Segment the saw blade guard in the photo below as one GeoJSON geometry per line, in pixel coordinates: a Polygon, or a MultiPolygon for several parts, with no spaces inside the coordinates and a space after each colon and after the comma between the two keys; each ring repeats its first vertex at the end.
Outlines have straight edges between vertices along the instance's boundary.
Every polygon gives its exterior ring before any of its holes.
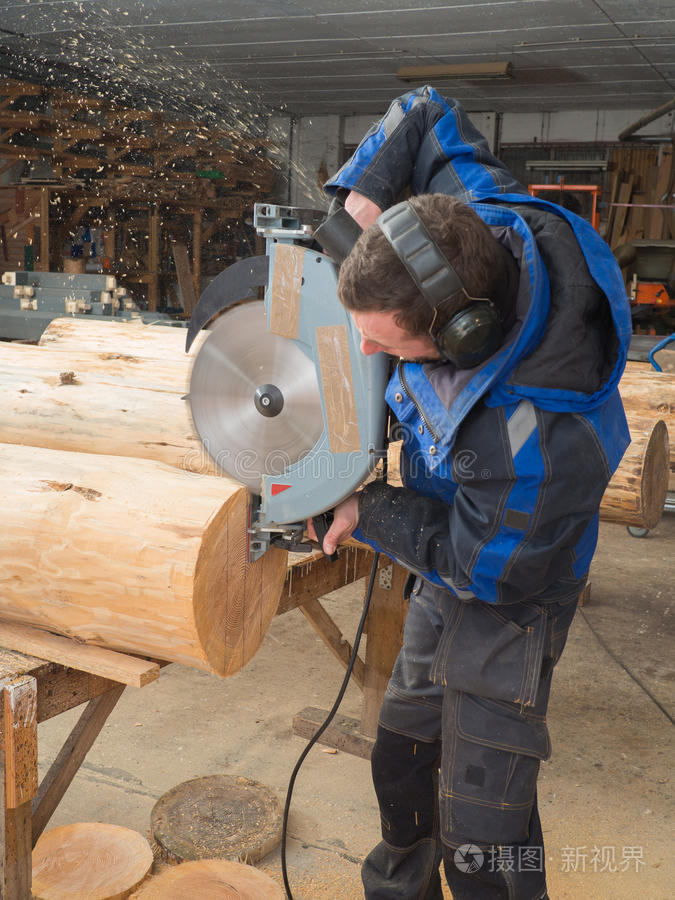
{"type": "Polygon", "coordinates": [[[384,393],[388,377],[387,357],[383,354],[364,356],[360,351],[360,336],[337,296],[337,266],[328,256],[302,245],[277,241],[267,248],[270,261],[270,281],[265,298],[269,331],[295,344],[312,361],[318,382],[321,404],[322,428],[316,443],[302,458],[288,466],[281,476],[263,474],[259,521],[267,527],[303,520],[332,508],[361,485],[383,455],[385,420],[384,393]]]}

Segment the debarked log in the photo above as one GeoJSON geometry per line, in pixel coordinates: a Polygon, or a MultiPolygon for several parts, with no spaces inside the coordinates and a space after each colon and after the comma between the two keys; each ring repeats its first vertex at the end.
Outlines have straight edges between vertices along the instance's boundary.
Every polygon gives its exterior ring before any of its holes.
{"type": "Polygon", "coordinates": [[[19,375],[23,372],[36,372],[51,376],[62,384],[81,382],[83,376],[94,377],[103,384],[171,391],[183,395],[188,392],[191,358],[186,355],[172,359],[163,359],[114,350],[80,350],[49,345],[44,347],[10,342],[0,342],[0,370],[4,372],[11,371],[19,375]]]}
{"type": "Polygon", "coordinates": [[[618,468],[614,474],[603,496],[600,509],[601,520],[653,530],[661,519],[668,488],[670,451],[668,430],[663,420],[654,422],[635,422],[630,426],[631,442],[618,468]]]}
{"type": "Polygon", "coordinates": [[[181,385],[170,386],[150,380],[163,368],[158,362],[145,369],[145,377],[137,371],[132,377],[119,372],[120,361],[104,361],[74,353],[70,364],[64,368],[63,352],[53,353],[45,348],[6,344],[0,346],[0,393],[2,397],[2,414],[0,418],[0,442],[32,445],[46,448],[152,459],[192,472],[216,474],[217,468],[204,449],[194,429],[182,384],[186,371],[176,376],[181,385]]]}
{"type": "Polygon", "coordinates": [[[256,652],[275,612],[286,574],[286,552],[272,548],[253,564],[246,561],[248,493],[245,487],[223,477],[196,476],[150,460],[52,450],[0,443],[0,476],[3,486],[3,539],[0,551],[0,619],[25,624],[112,649],[184,664],[226,676],[241,669],[256,652]]]}
{"type": "MultiPolygon", "coordinates": [[[[39,339],[40,346],[57,348],[79,352],[112,353],[158,359],[169,361],[187,359],[185,352],[186,328],[173,326],[144,324],[141,319],[119,320],[112,318],[108,321],[89,320],[85,317],[61,317],[51,321],[39,339]]],[[[209,334],[203,330],[196,337],[189,356],[193,358],[199,347],[209,334]]]]}
{"type": "MultiPolygon", "coordinates": [[[[669,439],[667,429],[663,421],[641,421],[631,431],[631,443],[605,491],[600,506],[600,516],[602,520],[651,529],[655,527],[662,515],[668,484],[669,439]]],[[[388,455],[388,481],[395,485],[400,485],[400,454],[401,442],[390,444],[388,455]]]]}

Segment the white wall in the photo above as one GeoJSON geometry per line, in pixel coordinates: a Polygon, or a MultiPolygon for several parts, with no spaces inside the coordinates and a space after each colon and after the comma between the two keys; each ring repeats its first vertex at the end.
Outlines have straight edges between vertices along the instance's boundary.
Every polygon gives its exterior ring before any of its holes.
{"type": "MultiPolygon", "coordinates": [[[[278,133],[285,135],[291,158],[290,171],[290,202],[295,205],[326,209],[327,202],[320,188],[324,174],[333,175],[339,167],[344,147],[357,145],[377,118],[363,115],[343,117],[332,115],[284,119],[285,125],[278,133]]],[[[476,126],[484,135],[494,151],[498,133],[500,143],[595,142],[608,143],[617,141],[619,133],[637,121],[649,111],[639,109],[620,110],[585,110],[535,113],[507,113],[500,115],[490,112],[468,113],[476,126]]],[[[675,114],[671,112],[638,131],[639,136],[658,135],[675,136],[675,114]]],[[[278,198],[279,202],[288,203],[288,190],[286,195],[278,198]]]]}
{"type": "MultiPolygon", "coordinates": [[[[563,111],[552,113],[507,113],[503,115],[501,126],[501,143],[570,142],[599,142],[604,143],[615,142],[622,131],[636,122],[648,112],[643,109],[628,109],[624,110],[589,110],[563,111]]],[[[636,132],[638,136],[665,135],[664,141],[673,136],[675,116],[670,112],[636,132]]]]}

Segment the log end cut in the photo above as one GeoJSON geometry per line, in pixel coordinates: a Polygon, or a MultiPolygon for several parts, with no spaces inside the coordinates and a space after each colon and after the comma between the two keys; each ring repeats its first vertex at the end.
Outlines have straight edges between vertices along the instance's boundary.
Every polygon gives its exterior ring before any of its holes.
{"type": "Polygon", "coordinates": [[[243,490],[231,496],[214,517],[204,535],[196,566],[193,595],[195,624],[207,659],[214,673],[224,676],[234,674],[247,664],[259,647],[277,607],[286,575],[287,560],[285,551],[273,547],[252,564],[247,562],[248,493],[243,490]]]}
{"type": "Polygon", "coordinates": [[[669,446],[669,435],[665,422],[660,420],[655,423],[646,448],[643,462],[642,501],[644,528],[653,529],[659,522],[663,512],[668,486],[668,477],[670,453],[669,446]]]}
{"type": "Polygon", "coordinates": [[[37,900],[115,900],[125,897],[143,881],[152,867],[153,855],[147,840],[135,831],[120,826],[100,823],[77,823],[54,828],[42,835],[33,852],[33,869],[32,896],[37,900]]]}

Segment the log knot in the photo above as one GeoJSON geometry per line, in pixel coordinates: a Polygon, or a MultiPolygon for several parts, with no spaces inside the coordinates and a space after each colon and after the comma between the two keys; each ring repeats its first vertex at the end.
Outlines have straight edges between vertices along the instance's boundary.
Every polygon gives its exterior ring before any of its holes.
{"type": "Polygon", "coordinates": [[[81,495],[87,500],[92,501],[98,500],[102,495],[102,493],[94,489],[83,487],[69,483],[65,483],[47,480],[41,482],[50,490],[58,491],[62,492],[72,490],[81,495]]]}

